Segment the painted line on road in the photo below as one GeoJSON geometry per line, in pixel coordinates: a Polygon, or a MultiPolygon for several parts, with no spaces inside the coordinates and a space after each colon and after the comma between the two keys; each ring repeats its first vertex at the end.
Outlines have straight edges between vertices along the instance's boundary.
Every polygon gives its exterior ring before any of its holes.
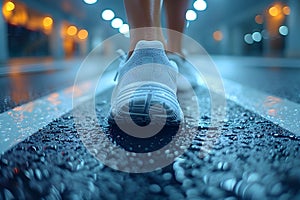
{"type": "Polygon", "coordinates": [[[1,154],[20,142],[21,142],[30,136],[35,133],[40,129],[73,109],[73,104],[72,100],[73,94],[73,90],[76,97],[76,102],[83,102],[104,91],[108,89],[114,85],[113,77],[115,74],[115,72],[108,72],[103,75],[99,83],[104,83],[94,91],[94,86],[98,83],[98,79],[95,79],[83,82],[77,86],[72,86],[51,94],[14,108],[6,112],[0,114],[0,154],[1,154]]]}
{"type": "MultiPolygon", "coordinates": [[[[285,129],[296,135],[300,136],[300,105],[296,103],[283,98],[278,97],[241,84],[227,79],[223,79],[223,82],[225,91],[226,99],[230,100],[247,109],[259,115],[277,125],[284,129],[285,129]]],[[[213,91],[217,93],[219,91],[213,91]]]]}

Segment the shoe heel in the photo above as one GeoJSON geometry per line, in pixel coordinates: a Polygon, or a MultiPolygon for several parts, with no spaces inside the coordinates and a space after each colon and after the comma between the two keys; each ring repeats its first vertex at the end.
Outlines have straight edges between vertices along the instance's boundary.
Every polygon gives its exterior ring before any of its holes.
{"type": "Polygon", "coordinates": [[[122,122],[126,123],[129,120],[133,120],[137,125],[142,126],[146,126],[150,124],[151,120],[158,125],[165,122],[165,125],[170,126],[176,126],[180,124],[183,120],[183,115],[178,103],[177,99],[175,94],[166,87],[160,84],[156,83],[148,83],[137,88],[136,87],[130,88],[130,87],[120,92],[117,99],[118,99],[114,106],[118,113],[114,113],[114,108],[112,108],[112,112],[109,118],[114,118],[114,121],[122,122]]]}

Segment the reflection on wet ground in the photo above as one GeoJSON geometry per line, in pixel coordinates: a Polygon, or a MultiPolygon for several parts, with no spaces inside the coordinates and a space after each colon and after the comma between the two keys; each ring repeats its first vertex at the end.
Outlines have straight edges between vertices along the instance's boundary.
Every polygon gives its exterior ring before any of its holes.
{"type": "Polygon", "coordinates": [[[25,77],[19,74],[10,74],[9,79],[10,80],[10,84],[6,86],[10,86],[9,91],[11,92],[10,96],[13,102],[14,102],[17,104],[19,104],[23,102],[28,102],[26,101],[30,100],[29,90],[30,90],[28,82],[29,80],[25,77]]]}
{"type": "Polygon", "coordinates": [[[272,116],[276,116],[277,114],[276,105],[281,102],[282,102],[282,99],[281,99],[277,97],[272,96],[268,96],[266,99],[264,104],[263,105],[267,110],[268,108],[267,114],[268,112],[268,115],[272,116]]]}
{"type": "Polygon", "coordinates": [[[226,64],[226,60],[228,61],[231,59],[221,59],[215,61],[222,76],[225,78],[242,84],[273,95],[279,97],[284,98],[297,103],[300,103],[300,93],[295,91],[300,91],[300,79],[298,74],[300,73],[300,64],[299,60],[291,60],[289,63],[289,59],[285,59],[280,62],[275,60],[273,62],[271,58],[265,58],[270,61],[264,64],[267,65],[263,65],[265,61],[261,59],[249,58],[245,58],[244,62],[242,58],[241,58],[226,64]],[[276,67],[272,67],[272,65],[276,64],[276,67]],[[284,66],[280,66],[280,64],[284,64],[284,66]]]}

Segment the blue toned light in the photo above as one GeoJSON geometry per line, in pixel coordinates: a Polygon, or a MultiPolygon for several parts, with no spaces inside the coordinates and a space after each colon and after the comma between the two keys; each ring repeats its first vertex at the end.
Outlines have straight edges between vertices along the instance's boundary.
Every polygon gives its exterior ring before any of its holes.
{"type": "Polygon", "coordinates": [[[87,4],[93,4],[97,2],[97,0],[85,0],[83,1],[87,4]]]}
{"type": "Polygon", "coordinates": [[[205,9],[206,11],[207,5],[206,1],[202,0],[196,0],[193,5],[194,8],[199,11],[204,11],[205,9]]]}
{"type": "Polygon", "coordinates": [[[256,42],[260,42],[262,40],[262,36],[260,32],[254,32],[252,35],[252,39],[256,42]]]}
{"type": "Polygon", "coordinates": [[[244,37],[244,41],[248,44],[253,44],[253,42],[252,35],[250,34],[246,34],[244,37]]]}
{"type": "Polygon", "coordinates": [[[113,28],[120,28],[123,24],[123,23],[122,19],[118,18],[116,18],[112,20],[111,25],[113,28]]]}
{"type": "Polygon", "coordinates": [[[119,32],[123,34],[125,34],[129,32],[129,25],[128,24],[124,24],[119,28],[119,32]]]}
{"type": "Polygon", "coordinates": [[[191,10],[187,10],[186,15],[186,20],[191,21],[193,21],[197,19],[197,15],[195,11],[191,10]]]}
{"type": "Polygon", "coordinates": [[[289,31],[287,26],[280,26],[279,31],[280,34],[284,36],[288,35],[288,33],[289,31]]]}
{"type": "Polygon", "coordinates": [[[115,16],[114,12],[112,10],[108,9],[107,9],[103,11],[102,14],[102,18],[107,21],[112,20],[115,16]]]}

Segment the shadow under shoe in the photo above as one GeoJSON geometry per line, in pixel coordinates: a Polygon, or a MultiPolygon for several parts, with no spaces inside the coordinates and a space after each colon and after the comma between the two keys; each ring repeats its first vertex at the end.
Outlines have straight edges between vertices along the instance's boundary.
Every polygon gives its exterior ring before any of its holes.
{"type": "Polygon", "coordinates": [[[118,108],[116,109],[118,113],[111,112],[110,116],[108,118],[108,124],[110,125],[109,138],[128,151],[139,153],[151,152],[159,149],[168,144],[177,133],[183,118],[177,99],[174,93],[167,89],[156,83],[142,85],[132,93],[129,88],[121,93],[120,92],[117,104],[118,108]],[[149,137],[144,137],[147,131],[155,133],[149,137]],[[140,127],[137,129],[133,128],[136,126],[140,127]],[[132,134],[134,130],[136,133],[132,134]]]}
{"type": "Polygon", "coordinates": [[[176,125],[175,124],[171,126],[166,124],[164,126],[158,133],[151,137],[147,138],[141,138],[135,137],[129,134],[128,134],[119,128],[119,127],[116,123],[111,121],[109,125],[108,131],[106,133],[107,137],[113,142],[120,147],[126,150],[127,151],[137,153],[144,153],[153,152],[158,150],[169,144],[175,136],[178,131],[180,127],[180,124],[176,125]]]}

